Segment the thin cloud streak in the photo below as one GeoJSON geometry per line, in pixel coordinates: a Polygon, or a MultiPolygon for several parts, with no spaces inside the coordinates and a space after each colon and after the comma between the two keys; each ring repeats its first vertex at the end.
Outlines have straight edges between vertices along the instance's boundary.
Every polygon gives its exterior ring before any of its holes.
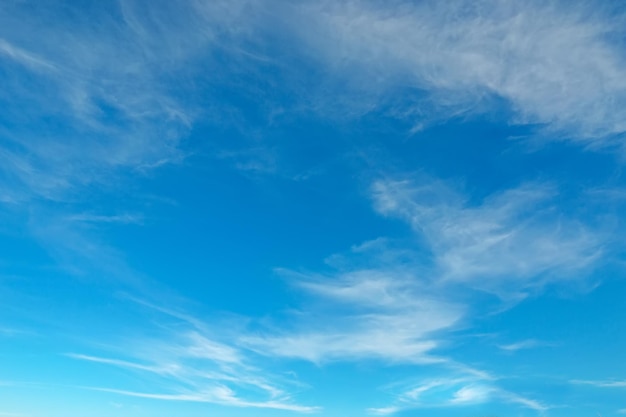
{"type": "Polygon", "coordinates": [[[174,401],[205,402],[240,407],[269,408],[305,412],[313,411],[318,408],[294,404],[290,396],[284,390],[268,380],[268,373],[247,364],[250,358],[245,358],[241,352],[221,344],[220,352],[216,352],[216,343],[196,333],[171,340],[147,341],[143,343],[151,347],[142,348],[140,341],[134,341],[131,348],[125,349],[126,356],[141,358],[141,362],[83,354],[71,353],[66,356],[82,361],[118,367],[145,376],[154,375],[159,377],[155,386],[167,392],[159,393],[146,393],[103,387],[92,387],[97,390],[138,397],[174,401]],[[252,395],[259,398],[260,393],[268,399],[261,400],[252,400],[241,397],[252,395]]]}
{"type": "Polygon", "coordinates": [[[583,385],[588,385],[600,388],[626,388],[626,380],[572,380],[570,381],[572,384],[583,385]]]}
{"type": "Polygon", "coordinates": [[[517,342],[508,344],[498,345],[497,347],[502,350],[510,352],[515,352],[521,350],[530,349],[540,347],[545,347],[552,346],[552,344],[533,339],[524,340],[517,342]]]}
{"type": "Polygon", "coordinates": [[[489,403],[498,403],[519,404],[526,408],[541,412],[545,411],[551,408],[533,399],[527,398],[498,387],[494,378],[467,374],[451,377],[445,377],[423,381],[415,386],[405,388],[397,397],[393,404],[385,407],[378,407],[367,409],[370,413],[380,415],[387,415],[406,410],[457,407],[489,403]]]}
{"type": "Polygon", "coordinates": [[[87,355],[72,353],[68,353],[67,356],[75,359],[98,363],[106,364],[124,368],[166,375],[170,374],[175,375],[180,371],[180,367],[174,364],[169,366],[156,366],[144,365],[132,362],[116,359],[105,358],[87,355]]]}
{"type": "Polygon", "coordinates": [[[536,400],[528,398],[509,392],[503,391],[501,394],[508,402],[521,405],[525,407],[539,412],[543,412],[547,411],[552,407],[544,404],[536,400]]]}
{"type": "Polygon", "coordinates": [[[110,347],[109,357],[73,352],[65,355],[79,361],[116,367],[135,373],[160,393],[120,389],[116,387],[91,387],[97,390],[138,397],[174,401],[206,402],[221,405],[239,407],[280,409],[301,412],[313,412],[319,408],[295,403],[287,390],[298,382],[268,371],[255,356],[237,346],[236,337],[224,333],[220,324],[211,326],[199,319],[179,311],[159,308],[139,299],[125,296],[132,302],[160,315],[158,335],[149,338],[140,334],[128,340],[121,341],[110,347]],[[222,340],[215,340],[211,333],[220,334],[222,340]]]}
{"type": "Polygon", "coordinates": [[[144,220],[142,215],[128,213],[112,215],[103,215],[87,213],[80,213],[82,214],[69,215],[66,219],[71,222],[97,223],[114,224],[142,224],[144,220]]]}
{"type": "Polygon", "coordinates": [[[4,39],[0,38],[0,53],[13,60],[33,69],[52,70],[56,70],[56,67],[45,60],[39,57],[13,45],[4,39]]]}
{"type": "Polygon", "coordinates": [[[222,386],[216,386],[202,393],[178,394],[161,394],[145,393],[113,389],[94,387],[86,387],[84,388],[100,391],[113,393],[127,396],[152,399],[170,401],[203,402],[229,406],[248,408],[263,408],[292,411],[296,412],[307,413],[318,411],[320,407],[310,407],[286,404],[277,401],[257,402],[246,401],[237,398],[229,388],[222,386]]]}

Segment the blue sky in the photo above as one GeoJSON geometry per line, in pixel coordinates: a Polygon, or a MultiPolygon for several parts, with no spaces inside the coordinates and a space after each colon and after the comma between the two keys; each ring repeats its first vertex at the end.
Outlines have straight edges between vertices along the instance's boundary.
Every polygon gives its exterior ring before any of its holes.
{"type": "Polygon", "coordinates": [[[626,70],[626,11],[618,1],[299,1],[59,1],[3,0],[0,7],[0,417],[283,416],[313,415],[344,417],[388,415],[402,417],[617,416],[626,414],[625,208],[626,70]]]}

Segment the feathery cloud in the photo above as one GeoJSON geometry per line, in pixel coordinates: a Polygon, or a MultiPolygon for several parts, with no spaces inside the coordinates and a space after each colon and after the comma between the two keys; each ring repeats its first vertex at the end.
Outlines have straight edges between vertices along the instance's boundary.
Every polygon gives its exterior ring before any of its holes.
{"type": "Polygon", "coordinates": [[[480,404],[497,402],[498,403],[519,404],[526,408],[538,411],[546,411],[549,407],[533,399],[527,398],[498,387],[494,378],[479,375],[459,374],[460,375],[442,377],[423,381],[415,385],[406,387],[398,394],[393,404],[385,407],[371,408],[368,411],[374,414],[384,415],[393,414],[404,410],[424,408],[459,407],[476,404],[480,404]]]}
{"type": "Polygon", "coordinates": [[[626,72],[624,64],[626,57],[620,42],[614,41],[624,35],[623,18],[595,2],[577,1],[572,3],[531,1],[523,2],[490,0],[438,2],[394,2],[383,7],[374,1],[306,2],[296,13],[293,26],[300,37],[309,47],[309,54],[319,59],[336,76],[341,77],[357,91],[370,91],[372,104],[363,108],[367,111],[378,106],[398,89],[415,91],[414,99],[402,100],[391,105],[397,115],[413,119],[416,125],[466,114],[482,113],[501,107],[503,101],[510,106],[510,122],[544,125],[549,131],[565,138],[604,143],[625,132],[626,72]]]}
{"type": "Polygon", "coordinates": [[[281,386],[290,383],[283,378],[274,377],[268,372],[251,365],[249,355],[234,346],[213,340],[197,329],[180,334],[175,332],[156,339],[147,340],[135,339],[123,349],[123,356],[128,359],[73,353],[67,355],[73,359],[120,368],[140,375],[145,382],[150,382],[157,392],[143,392],[115,387],[85,387],[91,389],[129,396],[170,401],[204,402],[227,406],[278,409],[302,412],[314,412],[318,407],[298,405],[281,386]]]}
{"type": "Polygon", "coordinates": [[[419,182],[408,180],[379,180],[372,185],[372,194],[375,207],[381,214],[401,218],[408,222],[430,251],[435,272],[443,282],[458,283],[502,295],[509,293],[522,292],[555,281],[575,276],[592,265],[603,252],[602,232],[587,227],[581,222],[560,212],[554,202],[557,192],[550,187],[530,184],[489,196],[479,203],[471,203],[445,183],[436,180],[419,182]]]}
{"type": "Polygon", "coordinates": [[[453,327],[464,315],[464,306],[442,300],[421,291],[419,285],[409,271],[377,270],[357,270],[328,276],[312,275],[287,271],[281,272],[295,279],[297,285],[317,300],[299,320],[297,315],[294,329],[265,334],[247,336],[241,340],[247,347],[265,355],[302,359],[317,363],[340,360],[345,361],[372,359],[402,363],[438,363],[444,360],[429,353],[438,346],[437,332],[453,327]]]}

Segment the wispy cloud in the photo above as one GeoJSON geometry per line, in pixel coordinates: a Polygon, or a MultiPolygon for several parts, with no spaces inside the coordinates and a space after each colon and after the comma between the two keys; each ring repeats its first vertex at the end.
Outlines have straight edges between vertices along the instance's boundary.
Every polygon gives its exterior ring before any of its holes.
{"type": "Polygon", "coordinates": [[[57,69],[51,64],[43,59],[20,48],[13,45],[4,39],[0,39],[0,53],[10,59],[34,69],[51,70],[57,69]]]}
{"type": "Polygon", "coordinates": [[[246,401],[238,398],[232,390],[224,386],[215,386],[200,393],[164,394],[154,394],[103,388],[91,388],[91,389],[123,395],[144,398],[169,401],[204,402],[222,405],[249,408],[264,408],[293,411],[304,413],[309,413],[320,410],[316,407],[308,407],[282,403],[278,401],[270,401],[262,402],[246,401]]]}
{"type": "Polygon", "coordinates": [[[457,405],[474,404],[479,403],[483,403],[490,398],[491,389],[488,387],[477,385],[470,385],[462,388],[455,392],[454,397],[450,400],[451,404],[457,405]]]}
{"type": "Polygon", "coordinates": [[[370,93],[373,108],[389,100],[390,93],[400,88],[413,91],[412,99],[396,100],[391,106],[398,116],[412,118],[417,125],[462,114],[486,112],[500,106],[503,100],[509,104],[512,113],[511,122],[541,124],[567,138],[602,142],[625,132],[626,71],[623,64],[626,57],[619,39],[624,35],[622,15],[611,14],[601,3],[586,0],[572,3],[531,1],[527,2],[484,0],[472,2],[458,0],[447,2],[398,2],[382,7],[377,2],[357,1],[305,3],[293,21],[302,40],[310,45],[310,52],[355,90],[370,93]]]}
{"type": "MultiPolygon", "coordinates": [[[[173,307],[157,305],[131,296],[122,297],[165,318],[159,321],[160,335],[150,338],[139,335],[130,341],[121,342],[123,349],[110,349],[111,355],[71,353],[70,357],[97,365],[118,367],[140,375],[147,381],[154,379],[154,391],[140,391],[118,387],[93,387],[124,395],[175,401],[196,401],[247,407],[266,407],[306,412],[317,408],[296,404],[288,393],[294,382],[282,375],[269,372],[265,364],[279,360],[302,360],[320,364],[331,362],[379,361],[391,364],[404,364],[424,366],[453,366],[448,359],[437,355],[436,350],[441,342],[441,333],[454,327],[465,316],[465,306],[429,294],[411,269],[391,262],[393,255],[384,250],[386,240],[355,246],[342,262],[337,255],[330,262],[344,266],[327,275],[280,270],[281,274],[300,290],[305,299],[301,310],[288,312],[286,317],[267,317],[262,320],[246,319],[255,321],[253,326],[224,323],[221,319],[211,324],[173,307]],[[346,268],[351,255],[370,257],[377,252],[381,259],[378,268],[360,269],[346,268]],[[228,388],[228,395],[219,396],[215,393],[224,394],[224,387],[228,388]]],[[[460,392],[457,401],[466,401],[471,393],[460,392]]]]}
{"type": "Polygon", "coordinates": [[[406,387],[398,394],[394,403],[390,406],[368,409],[370,413],[382,415],[393,414],[404,410],[424,408],[458,407],[470,405],[498,402],[502,403],[517,404],[536,411],[544,411],[549,408],[538,401],[521,396],[498,387],[495,380],[490,377],[483,377],[476,375],[459,374],[451,377],[444,377],[422,381],[418,384],[406,387]]]}
{"type": "Polygon", "coordinates": [[[99,357],[81,354],[70,353],[66,356],[81,360],[105,364],[112,365],[119,367],[143,371],[160,374],[174,374],[181,369],[178,365],[164,366],[154,366],[141,364],[123,360],[99,357]]]}
{"type": "Polygon", "coordinates": [[[544,342],[534,339],[528,339],[508,344],[504,344],[498,345],[498,348],[505,351],[513,352],[521,350],[530,349],[538,347],[551,346],[551,343],[544,342]]]}
{"type": "Polygon", "coordinates": [[[66,219],[73,222],[96,223],[109,223],[132,224],[141,224],[144,220],[142,215],[127,213],[111,215],[106,215],[86,213],[80,213],[82,214],[69,215],[66,219]]]}
{"type": "Polygon", "coordinates": [[[138,174],[166,164],[180,162],[187,154],[180,146],[199,113],[211,118],[204,109],[212,100],[211,96],[181,93],[189,87],[184,81],[196,67],[188,64],[209,64],[212,52],[219,48],[226,52],[235,50],[240,40],[248,36],[244,27],[251,25],[243,13],[245,1],[174,4],[159,1],[147,14],[141,1],[127,0],[118,3],[98,6],[77,17],[62,7],[46,7],[33,14],[28,5],[20,3],[5,4],[0,22],[0,59],[4,64],[3,90],[0,99],[6,109],[3,113],[4,127],[0,132],[0,159],[4,175],[0,187],[14,201],[28,200],[35,196],[53,200],[65,200],[76,196],[75,188],[90,185],[113,189],[125,174],[138,174]]]}
{"type": "MultiPolygon", "coordinates": [[[[116,353],[117,357],[107,357],[70,352],[67,356],[77,360],[98,364],[117,367],[140,375],[144,381],[155,387],[153,392],[143,392],[115,387],[86,387],[88,388],[122,395],[170,401],[204,402],[227,406],[280,409],[301,412],[314,412],[318,407],[297,405],[283,387],[293,385],[288,379],[276,376],[252,365],[249,355],[233,345],[213,340],[199,329],[191,328],[184,332],[172,330],[157,338],[147,339],[140,337],[125,343],[125,348],[116,353]]],[[[178,322],[176,328],[180,328],[182,323],[178,322]]],[[[163,320],[162,326],[168,320],[163,320]]]]}
{"type": "Polygon", "coordinates": [[[626,380],[571,380],[570,382],[574,384],[583,385],[587,385],[596,387],[601,388],[626,388],[626,380]]]}
{"type": "Polygon", "coordinates": [[[266,355],[302,359],[318,363],[337,360],[350,361],[366,359],[377,359],[390,362],[419,363],[435,363],[443,361],[430,353],[438,346],[437,332],[453,327],[464,315],[464,306],[441,300],[422,292],[417,279],[409,270],[357,270],[325,276],[316,274],[297,273],[290,271],[280,271],[295,281],[295,285],[302,289],[316,300],[302,316],[295,315],[296,322],[291,330],[247,336],[242,340],[246,346],[266,355]]]}
{"type": "Polygon", "coordinates": [[[25,336],[31,336],[36,334],[32,332],[27,330],[11,328],[7,327],[0,327],[0,336],[8,337],[25,336]]]}
{"type": "MultiPolygon", "coordinates": [[[[5,8],[0,56],[44,73],[60,86],[58,103],[69,104],[75,115],[92,126],[103,125],[101,116],[107,107],[125,115],[119,118],[139,127],[146,119],[164,130],[181,133],[199,111],[185,106],[160,80],[172,80],[171,74],[186,75],[185,66],[190,63],[208,63],[212,50],[256,58],[259,63],[304,56],[327,70],[329,86],[319,91],[333,90],[333,101],[341,94],[353,95],[352,106],[367,110],[390,106],[396,116],[411,118],[416,125],[461,114],[486,112],[505,102],[510,105],[510,122],[540,124],[564,137],[605,143],[625,131],[624,114],[626,91],[623,49],[617,40],[624,34],[621,14],[613,14],[593,1],[566,2],[523,2],[490,0],[441,2],[395,2],[384,7],[367,0],[308,2],[287,5],[279,1],[261,3],[253,1],[203,2],[171,5],[161,1],[146,14],[142,2],[126,0],[115,10],[102,7],[96,10],[106,33],[81,21],[70,31],[61,31],[57,25],[45,25],[16,5],[5,8]],[[254,43],[278,34],[291,41],[292,48],[254,49],[254,43]],[[406,90],[405,98],[388,106],[393,91],[406,90]],[[37,31],[39,44],[29,39],[25,32],[37,31]],[[368,97],[373,103],[357,103],[368,97]]],[[[170,137],[169,152],[163,147],[166,140],[140,141],[138,133],[157,133],[144,127],[133,130],[133,141],[119,141],[118,159],[150,166],[171,159],[179,137],[170,137]],[[137,152],[145,153],[143,162],[137,152]]],[[[331,106],[334,111],[355,111],[348,106],[331,106]]],[[[301,86],[285,83],[282,88],[300,90],[301,86]]],[[[25,98],[33,94],[19,90],[25,98]]],[[[307,69],[295,66],[295,72],[307,69]]],[[[173,87],[184,88],[184,82],[173,87]]]]}
{"type": "Polygon", "coordinates": [[[402,410],[400,407],[397,407],[392,406],[388,407],[370,408],[367,411],[372,414],[379,415],[388,415],[393,414],[402,410]]]}
{"type": "Polygon", "coordinates": [[[509,402],[521,405],[525,407],[536,411],[543,412],[549,410],[551,407],[533,399],[524,397],[514,393],[508,392],[502,392],[503,398],[509,402]]]}
{"type": "Polygon", "coordinates": [[[507,295],[528,290],[556,280],[569,279],[594,263],[602,253],[603,243],[601,231],[589,229],[582,222],[559,211],[554,202],[558,192],[551,187],[538,184],[530,184],[492,195],[477,203],[471,202],[447,184],[436,180],[415,181],[411,180],[380,180],[372,185],[372,195],[376,209],[382,214],[401,218],[407,221],[419,236],[423,238],[432,258],[432,266],[442,282],[455,282],[502,295],[507,295]]]}
{"type": "Polygon", "coordinates": [[[98,345],[101,352],[104,348],[108,355],[70,352],[65,356],[94,365],[110,366],[126,370],[139,376],[143,382],[141,391],[117,386],[109,387],[81,384],[83,388],[129,396],[168,401],[203,402],[226,406],[252,408],[264,408],[305,413],[318,411],[321,407],[298,404],[291,392],[301,390],[303,385],[292,377],[265,366],[265,362],[241,345],[240,338],[246,327],[235,321],[215,318],[210,322],[183,311],[171,303],[163,307],[133,296],[121,293],[121,299],[133,303],[143,313],[159,316],[158,324],[144,328],[132,337],[122,339],[113,344],[104,342],[98,345]],[[153,388],[145,392],[146,386],[153,388]]]}

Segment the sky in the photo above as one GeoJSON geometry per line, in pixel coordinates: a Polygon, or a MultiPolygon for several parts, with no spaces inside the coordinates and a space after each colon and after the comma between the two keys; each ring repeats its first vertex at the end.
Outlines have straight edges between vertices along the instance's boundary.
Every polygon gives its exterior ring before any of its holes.
{"type": "Polygon", "coordinates": [[[626,51],[626,7],[612,0],[411,0],[183,0],[0,1],[0,417],[191,417],[386,416],[409,417],[604,417],[626,415],[626,51]]]}

